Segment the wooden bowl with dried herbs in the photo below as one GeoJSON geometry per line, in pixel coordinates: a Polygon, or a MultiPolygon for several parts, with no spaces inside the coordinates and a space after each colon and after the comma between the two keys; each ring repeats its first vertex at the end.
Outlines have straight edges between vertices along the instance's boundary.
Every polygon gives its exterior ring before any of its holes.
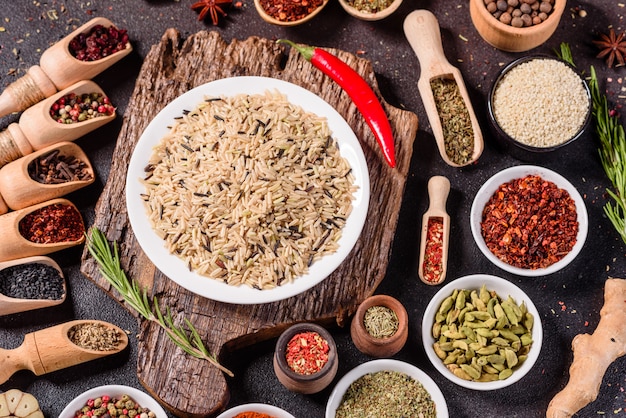
{"type": "Polygon", "coordinates": [[[391,357],[402,349],[407,341],[408,333],[408,317],[405,307],[396,299],[387,295],[374,295],[364,300],[359,306],[352,320],[350,331],[352,340],[356,347],[363,353],[373,357],[391,357]]]}
{"type": "Polygon", "coordinates": [[[340,4],[346,12],[352,16],[362,20],[371,21],[375,21],[383,19],[389,16],[397,10],[402,3],[402,0],[376,0],[372,1],[356,0],[339,0],[340,4]]]}

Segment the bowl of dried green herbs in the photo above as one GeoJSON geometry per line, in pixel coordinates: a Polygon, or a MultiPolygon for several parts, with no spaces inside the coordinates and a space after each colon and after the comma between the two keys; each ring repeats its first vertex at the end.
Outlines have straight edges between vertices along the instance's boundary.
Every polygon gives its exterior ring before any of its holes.
{"type": "Polygon", "coordinates": [[[362,20],[371,21],[381,20],[391,15],[399,8],[403,1],[401,0],[339,0],[340,4],[346,12],[352,16],[362,20]]]}
{"type": "Polygon", "coordinates": [[[441,391],[433,380],[425,373],[411,364],[402,361],[391,359],[377,359],[362,364],[353,369],[340,379],[330,395],[327,405],[325,414],[325,418],[353,418],[367,416],[382,417],[386,416],[436,418],[449,418],[446,401],[441,391]]]}

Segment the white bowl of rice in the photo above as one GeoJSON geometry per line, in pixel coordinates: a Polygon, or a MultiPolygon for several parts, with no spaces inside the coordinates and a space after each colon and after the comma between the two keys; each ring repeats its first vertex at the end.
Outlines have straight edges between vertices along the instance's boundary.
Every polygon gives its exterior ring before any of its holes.
{"type": "Polygon", "coordinates": [[[233,77],[208,83],[183,94],[163,109],[144,131],[133,152],[127,176],[126,196],[130,222],[139,244],[155,266],[171,279],[196,294],[223,302],[248,304],[272,302],[296,295],[319,283],[336,269],[350,252],[360,236],[369,205],[369,176],[364,155],[357,138],[349,126],[331,105],[306,89],[284,81],[265,77],[233,77]]]}

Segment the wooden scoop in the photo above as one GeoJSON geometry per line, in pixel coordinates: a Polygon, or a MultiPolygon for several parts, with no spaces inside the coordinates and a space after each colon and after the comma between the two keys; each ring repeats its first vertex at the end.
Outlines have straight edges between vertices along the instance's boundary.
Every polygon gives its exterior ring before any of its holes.
{"type": "Polygon", "coordinates": [[[121,352],[128,344],[128,338],[125,332],[118,327],[107,322],[96,320],[75,320],[26,334],[22,345],[17,348],[10,350],[0,349],[0,361],[3,365],[0,369],[0,384],[4,383],[16,372],[20,370],[29,370],[38,376],[89,361],[121,352]],[[119,338],[119,343],[113,350],[101,351],[83,348],[71,341],[68,334],[72,327],[83,324],[93,324],[103,325],[117,331],[119,338]]]}
{"type": "Polygon", "coordinates": [[[132,51],[132,46],[128,42],[125,49],[95,61],[80,61],[70,53],[69,44],[77,35],[88,32],[98,24],[108,28],[115,25],[104,17],[96,17],[75,30],[43,52],[39,66],[35,65],[30,68],[25,75],[8,86],[0,96],[0,117],[10,113],[24,110],[43,99],[52,95],[58,90],[64,89],[81,80],[91,79],[127,55],[132,51]]]}
{"type": "Polygon", "coordinates": [[[94,170],[87,156],[79,146],[72,142],[62,142],[50,146],[18,159],[0,168],[0,200],[4,200],[5,205],[0,205],[0,214],[6,213],[9,209],[18,210],[32,205],[63,196],[88,185],[95,181],[95,175],[94,170]],[[78,179],[55,184],[46,184],[33,179],[30,174],[29,167],[40,158],[56,151],[62,156],[74,157],[85,164],[85,170],[89,173],[89,177],[83,180],[78,179]]]}
{"type": "MultiPolygon", "coordinates": [[[[66,289],[65,280],[63,280],[63,294],[61,298],[52,300],[46,299],[24,299],[9,297],[0,293],[0,316],[31,310],[58,305],[64,302],[66,298],[66,289]]],[[[17,265],[33,263],[46,264],[58,270],[62,278],[65,279],[62,270],[56,262],[50,258],[45,256],[34,256],[5,262],[0,262],[0,271],[17,265]]]]}
{"type": "Polygon", "coordinates": [[[65,205],[71,205],[78,211],[75,205],[68,200],[63,198],[57,198],[19,210],[10,212],[4,215],[0,216],[0,235],[3,240],[0,250],[0,261],[7,261],[30,256],[45,255],[81,244],[85,241],[85,227],[81,220],[81,225],[76,227],[80,227],[84,230],[80,239],[72,241],[66,241],[46,243],[38,243],[30,241],[21,234],[19,228],[20,221],[29,214],[37,210],[57,203],[65,205]]]}
{"type": "Polygon", "coordinates": [[[461,167],[472,163],[477,160],[483,151],[484,143],[481,130],[477,120],[465,85],[460,71],[448,62],[443,51],[440,29],[437,19],[429,10],[417,10],[410,13],[404,20],[404,33],[420,62],[421,72],[418,82],[418,88],[435,138],[442,158],[448,164],[455,167],[461,167]],[[474,147],[471,159],[463,164],[458,164],[451,160],[446,151],[443,129],[430,82],[436,78],[453,79],[456,83],[470,117],[474,138],[474,147]]]}
{"type": "Polygon", "coordinates": [[[116,117],[116,113],[96,117],[80,122],[68,124],[61,124],[54,120],[49,113],[52,106],[56,101],[68,94],[73,93],[77,95],[96,93],[106,96],[103,90],[94,82],[90,80],[82,80],[30,107],[23,112],[18,122],[10,124],[6,130],[0,132],[0,167],[23,156],[57,143],[65,141],[73,141],[105,124],[110,122],[116,117]]]}
{"type": "Polygon", "coordinates": [[[450,182],[446,177],[440,176],[433,176],[428,183],[428,190],[430,203],[428,210],[423,214],[418,272],[418,275],[423,282],[429,285],[436,285],[441,283],[446,279],[450,229],[450,218],[446,211],[446,203],[450,188],[450,182]],[[435,276],[434,280],[429,280],[424,270],[424,262],[426,257],[429,223],[432,221],[442,221],[442,235],[440,239],[441,251],[441,260],[439,264],[439,274],[435,276]]]}

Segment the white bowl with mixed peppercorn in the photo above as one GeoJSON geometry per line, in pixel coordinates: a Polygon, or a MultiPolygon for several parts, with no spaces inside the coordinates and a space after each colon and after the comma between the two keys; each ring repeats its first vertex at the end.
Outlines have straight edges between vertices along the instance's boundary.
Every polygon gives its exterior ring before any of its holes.
{"type": "Polygon", "coordinates": [[[473,236],[476,243],[485,256],[494,264],[505,271],[522,276],[543,276],[557,272],[572,262],[581,251],[586,239],[588,230],[588,216],[584,202],[579,192],[569,181],[559,174],[544,167],[528,165],[519,165],[502,170],[486,181],[476,194],[471,210],[470,223],[473,236]]]}
{"type": "Polygon", "coordinates": [[[84,392],[69,403],[61,413],[59,418],[73,418],[85,416],[90,416],[97,417],[100,412],[107,412],[109,408],[133,410],[138,413],[134,416],[138,418],[167,418],[167,414],[157,401],[147,394],[137,388],[121,385],[106,385],[93,388],[84,392]]]}
{"type": "Polygon", "coordinates": [[[437,292],[426,307],[422,321],[422,340],[427,357],[442,375],[457,385],[475,390],[487,391],[500,389],[517,382],[530,372],[539,356],[543,339],[543,331],[540,317],[536,307],[528,295],[516,285],[505,279],[495,276],[483,274],[475,274],[453,280],[437,292]]]}

